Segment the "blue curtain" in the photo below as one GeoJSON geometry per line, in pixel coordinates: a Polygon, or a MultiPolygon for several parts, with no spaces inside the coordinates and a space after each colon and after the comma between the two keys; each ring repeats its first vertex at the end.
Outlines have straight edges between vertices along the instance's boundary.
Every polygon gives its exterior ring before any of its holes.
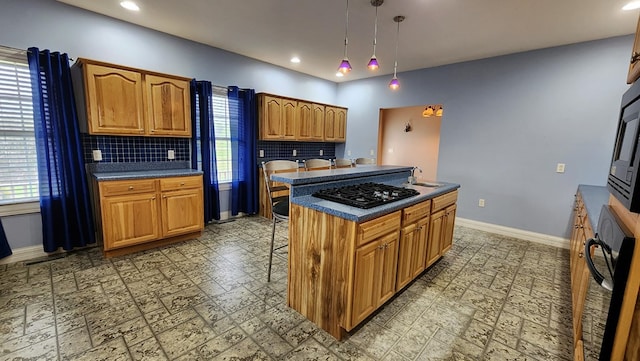
{"type": "Polygon", "coordinates": [[[2,223],[0,218],[0,259],[3,258],[10,256],[12,252],[7,239],[2,223]]]}
{"type": "Polygon", "coordinates": [[[213,122],[212,87],[211,83],[207,81],[201,81],[191,80],[191,92],[192,122],[193,136],[191,141],[192,145],[192,168],[203,171],[204,218],[205,224],[211,221],[220,219],[219,190],[217,176],[215,146],[215,136],[213,122]]]}
{"type": "Polygon", "coordinates": [[[230,86],[228,93],[232,156],[232,181],[231,212],[233,216],[241,212],[248,214],[254,214],[258,212],[258,201],[257,152],[257,107],[254,89],[240,89],[235,86],[230,86]]]}
{"type": "Polygon", "coordinates": [[[38,168],[39,187],[44,252],[53,252],[61,247],[65,250],[71,250],[75,247],[82,247],[95,242],[95,236],[87,180],[78,128],[78,122],[74,99],[68,55],[47,50],[41,51],[37,48],[29,48],[28,55],[33,94],[34,122],[38,168]]]}

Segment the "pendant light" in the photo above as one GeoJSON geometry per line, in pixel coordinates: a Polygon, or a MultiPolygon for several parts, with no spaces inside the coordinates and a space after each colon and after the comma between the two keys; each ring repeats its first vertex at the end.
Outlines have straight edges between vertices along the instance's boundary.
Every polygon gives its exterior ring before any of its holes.
{"type": "Polygon", "coordinates": [[[373,54],[367,66],[371,70],[375,71],[379,68],[379,64],[376,56],[377,34],[378,7],[384,3],[384,0],[371,0],[371,5],[375,7],[375,16],[374,31],[373,50],[373,54]]]}
{"type": "Polygon", "coordinates": [[[402,22],[405,18],[404,16],[398,15],[393,18],[393,19],[397,24],[396,48],[395,53],[394,70],[394,74],[392,79],[389,84],[389,87],[393,90],[395,90],[399,88],[400,84],[397,78],[397,66],[398,48],[399,32],[400,22],[402,22]]]}
{"type": "Polygon", "coordinates": [[[339,66],[338,71],[343,74],[347,74],[352,69],[348,59],[347,51],[348,43],[348,16],[349,2],[350,1],[346,0],[346,22],[345,29],[344,52],[344,56],[339,66]]]}

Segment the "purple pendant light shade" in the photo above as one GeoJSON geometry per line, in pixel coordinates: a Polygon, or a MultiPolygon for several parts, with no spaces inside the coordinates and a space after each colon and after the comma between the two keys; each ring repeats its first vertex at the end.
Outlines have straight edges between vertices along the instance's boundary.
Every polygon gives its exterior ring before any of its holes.
{"type": "Polygon", "coordinates": [[[346,0],[346,22],[345,29],[344,52],[344,56],[338,68],[338,71],[343,74],[346,74],[352,70],[351,66],[349,62],[347,54],[348,40],[348,14],[349,2],[350,1],[346,0]]]}
{"type": "Polygon", "coordinates": [[[377,34],[378,7],[384,3],[384,0],[371,0],[371,5],[375,7],[375,16],[374,31],[373,50],[373,54],[367,66],[370,70],[374,71],[378,69],[379,65],[378,61],[376,57],[377,34]]]}
{"type": "Polygon", "coordinates": [[[398,48],[399,30],[400,22],[402,22],[405,18],[404,16],[398,15],[400,16],[395,16],[393,20],[397,23],[396,49],[394,67],[394,75],[392,79],[389,84],[389,86],[392,90],[396,90],[399,88],[400,84],[398,79],[397,78],[397,60],[398,48]]]}

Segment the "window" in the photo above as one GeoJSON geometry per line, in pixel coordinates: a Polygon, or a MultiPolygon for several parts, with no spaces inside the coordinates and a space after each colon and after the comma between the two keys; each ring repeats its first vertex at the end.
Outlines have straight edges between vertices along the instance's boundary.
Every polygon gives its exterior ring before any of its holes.
{"type": "Polygon", "coordinates": [[[215,147],[217,175],[219,183],[231,182],[232,178],[232,152],[231,145],[230,122],[228,98],[228,93],[227,88],[219,87],[214,86],[212,92],[213,114],[213,118],[215,137],[215,147]]]}
{"type": "Polygon", "coordinates": [[[38,201],[38,180],[31,84],[30,75],[26,51],[0,47],[0,205],[38,201]]]}

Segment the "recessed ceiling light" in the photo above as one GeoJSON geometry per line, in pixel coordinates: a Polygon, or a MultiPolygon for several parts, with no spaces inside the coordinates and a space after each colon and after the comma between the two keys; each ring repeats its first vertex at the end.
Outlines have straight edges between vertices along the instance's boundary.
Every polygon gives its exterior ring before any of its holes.
{"type": "Polygon", "coordinates": [[[336,77],[342,77],[345,75],[341,72],[337,72],[336,75],[336,77]]]}
{"type": "Polygon", "coordinates": [[[123,1],[119,4],[124,8],[131,11],[139,11],[140,9],[139,7],[135,2],[131,1],[123,1]]]}
{"type": "Polygon", "coordinates": [[[630,2],[624,6],[623,5],[622,10],[634,10],[640,8],[640,1],[634,1],[630,2]]]}
{"type": "Polygon", "coordinates": [[[301,61],[299,57],[295,56],[290,59],[291,63],[300,63],[300,61],[301,61]]]}

